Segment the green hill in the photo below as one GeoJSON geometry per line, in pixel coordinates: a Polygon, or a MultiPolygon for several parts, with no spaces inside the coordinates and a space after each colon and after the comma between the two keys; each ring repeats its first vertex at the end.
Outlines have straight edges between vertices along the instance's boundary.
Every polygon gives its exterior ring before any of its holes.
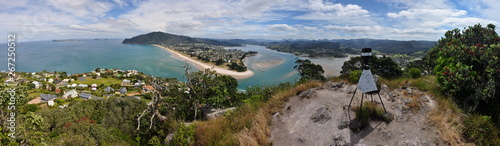
{"type": "Polygon", "coordinates": [[[144,34],[130,38],[125,39],[122,43],[125,44],[157,44],[168,45],[189,44],[194,44],[201,43],[209,45],[224,46],[241,46],[240,44],[236,44],[224,41],[220,41],[216,40],[199,38],[194,38],[187,36],[177,35],[161,32],[150,32],[152,33],[144,34]]]}

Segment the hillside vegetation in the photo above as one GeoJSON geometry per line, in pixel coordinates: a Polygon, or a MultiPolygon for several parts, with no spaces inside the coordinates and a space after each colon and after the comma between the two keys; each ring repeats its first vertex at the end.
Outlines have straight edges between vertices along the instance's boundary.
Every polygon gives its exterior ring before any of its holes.
{"type": "Polygon", "coordinates": [[[227,42],[225,41],[221,41],[210,39],[194,38],[186,36],[178,35],[171,34],[162,32],[152,32],[150,33],[141,35],[126,39],[121,43],[126,44],[148,44],[169,45],[190,44],[196,44],[200,43],[209,45],[222,46],[240,46],[242,45],[227,42]]]}

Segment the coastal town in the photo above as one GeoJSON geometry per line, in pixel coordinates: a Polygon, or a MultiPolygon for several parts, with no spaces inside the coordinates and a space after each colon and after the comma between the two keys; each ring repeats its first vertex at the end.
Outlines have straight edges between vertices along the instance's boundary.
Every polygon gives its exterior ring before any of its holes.
{"type": "Polygon", "coordinates": [[[159,46],[170,48],[181,53],[185,55],[207,63],[211,63],[220,66],[229,68],[230,70],[234,70],[239,72],[243,72],[247,70],[247,67],[243,63],[243,59],[250,55],[258,53],[254,51],[244,51],[237,49],[225,49],[224,47],[212,45],[202,44],[185,44],[169,45],[163,44],[159,46]]]}
{"type": "Polygon", "coordinates": [[[102,69],[98,68],[88,73],[72,74],[68,74],[65,72],[51,72],[45,71],[29,73],[23,72],[18,72],[14,77],[6,77],[4,83],[9,86],[14,86],[18,87],[23,86],[28,86],[28,104],[37,105],[42,108],[64,108],[68,106],[70,102],[74,101],[93,100],[100,100],[112,97],[120,97],[135,98],[140,100],[144,99],[147,100],[151,98],[151,93],[154,89],[152,86],[147,84],[151,77],[135,70],[107,69],[102,69]]]}

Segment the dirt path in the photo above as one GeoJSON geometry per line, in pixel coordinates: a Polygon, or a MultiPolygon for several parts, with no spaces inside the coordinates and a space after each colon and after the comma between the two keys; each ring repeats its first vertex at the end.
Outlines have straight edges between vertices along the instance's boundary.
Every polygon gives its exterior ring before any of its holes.
{"type": "MultiPolygon", "coordinates": [[[[355,89],[355,85],[343,85],[339,87],[332,87],[333,83],[326,83],[325,86],[307,90],[302,97],[297,96],[293,97],[287,102],[283,111],[278,113],[273,116],[271,137],[273,144],[279,146],[284,145],[288,146],[295,145],[322,146],[335,145],[440,145],[441,141],[437,133],[437,129],[430,126],[426,118],[428,113],[432,107],[433,103],[429,96],[425,95],[419,91],[408,89],[403,90],[401,89],[389,92],[382,90],[381,95],[387,111],[393,115],[394,120],[390,123],[386,123],[382,121],[371,121],[369,126],[366,127],[359,132],[353,132],[348,127],[350,119],[354,119],[355,115],[354,111],[349,111],[347,107],[355,89]],[[322,115],[320,119],[316,118],[312,118],[314,114],[318,115],[319,112],[322,115]],[[411,103],[418,105],[417,107],[411,103]]],[[[352,105],[359,105],[361,97],[360,91],[358,91],[352,105]]],[[[379,102],[378,95],[374,95],[372,100],[379,102]]],[[[363,101],[371,100],[370,96],[363,101]]]]}

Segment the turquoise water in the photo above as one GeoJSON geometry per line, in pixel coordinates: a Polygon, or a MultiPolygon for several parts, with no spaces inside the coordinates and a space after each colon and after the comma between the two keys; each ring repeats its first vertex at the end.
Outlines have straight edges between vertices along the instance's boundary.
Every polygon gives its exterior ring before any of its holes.
{"type": "MultiPolygon", "coordinates": [[[[109,40],[91,40],[60,42],[45,41],[29,42],[19,42],[16,46],[16,70],[26,72],[35,72],[44,70],[51,71],[65,71],[71,74],[88,72],[98,67],[103,68],[118,68],[128,70],[134,69],[150,75],[162,77],[176,78],[180,80],[184,80],[184,74],[183,69],[184,61],[178,59],[172,56],[172,54],[160,48],[146,45],[130,45],[121,44],[122,39],[113,39],[109,40]]],[[[267,49],[262,46],[249,45],[244,47],[230,47],[247,51],[257,51],[259,54],[247,58],[245,62],[250,70],[254,71],[254,76],[244,79],[239,79],[239,89],[244,89],[249,86],[262,85],[271,85],[289,81],[295,81],[299,79],[297,72],[293,69],[295,58],[294,54],[283,53],[267,49]]],[[[7,46],[3,51],[5,55],[0,55],[0,60],[4,60],[4,63],[0,63],[0,70],[7,70],[7,46]]],[[[193,66],[191,71],[198,71],[193,66]]]]}

